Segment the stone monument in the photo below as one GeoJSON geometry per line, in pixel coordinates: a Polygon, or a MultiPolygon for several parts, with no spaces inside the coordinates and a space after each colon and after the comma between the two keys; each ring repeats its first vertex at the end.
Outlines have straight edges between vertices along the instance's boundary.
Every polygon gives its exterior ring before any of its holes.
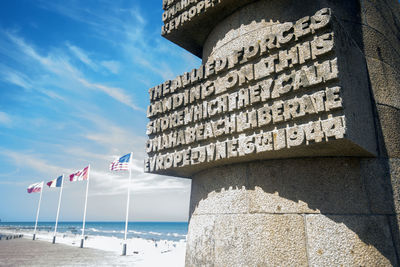
{"type": "Polygon", "coordinates": [[[162,36],[203,59],[199,67],[149,89],[150,103],[147,112],[148,117],[145,172],[191,178],[192,186],[186,258],[186,266],[399,266],[400,149],[400,6],[397,0],[349,0],[343,1],[315,0],[246,0],[163,0],[162,36]]]}

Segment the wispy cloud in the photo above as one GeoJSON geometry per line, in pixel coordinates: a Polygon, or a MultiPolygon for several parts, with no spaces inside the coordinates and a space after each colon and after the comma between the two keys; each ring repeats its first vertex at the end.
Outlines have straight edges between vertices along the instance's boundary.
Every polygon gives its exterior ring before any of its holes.
{"type": "MultiPolygon", "coordinates": [[[[121,103],[130,107],[134,110],[144,112],[144,110],[136,105],[133,101],[132,96],[128,95],[122,88],[112,87],[97,83],[91,82],[84,74],[71,64],[67,56],[61,55],[56,56],[52,54],[45,56],[40,55],[35,49],[21,38],[13,34],[9,33],[8,35],[11,40],[20,48],[23,53],[39,63],[48,71],[57,74],[62,80],[69,79],[73,82],[77,82],[87,88],[94,89],[102,92],[121,103]]],[[[6,72],[6,78],[8,81],[23,87],[28,88],[32,87],[29,82],[22,76],[15,73],[6,72]]],[[[69,45],[69,48],[82,62],[97,69],[96,65],[82,50],[75,46],[69,45]]],[[[111,68],[115,69],[117,65],[115,62],[111,62],[111,68]]],[[[43,91],[50,96],[57,97],[55,94],[51,94],[47,91],[43,91]]],[[[108,62],[108,66],[110,69],[110,61],[108,62]]],[[[63,87],[63,84],[59,85],[63,87]]]]}
{"type": "MultiPolygon", "coordinates": [[[[128,184],[128,177],[127,172],[112,172],[108,171],[108,162],[103,159],[93,160],[91,166],[90,178],[91,182],[90,196],[103,195],[120,195],[126,193],[126,189],[128,184]]],[[[85,166],[78,166],[75,168],[71,168],[55,164],[43,159],[40,155],[33,152],[25,151],[15,151],[0,149],[0,155],[8,158],[10,162],[19,168],[24,168],[29,167],[41,173],[45,178],[49,179],[62,173],[68,175],[74,172],[78,169],[85,166]]],[[[133,162],[132,173],[133,179],[131,185],[131,191],[139,193],[154,193],[163,190],[168,190],[172,191],[177,190],[188,190],[188,185],[189,181],[182,179],[167,178],[152,174],[143,173],[141,164],[137,160],[133,162]]],[[[23,181],[6,181],[7,184],[14,185],[25,185],[35,180],[23,181]]]]}
{"type": "MultiPolygon", "coordinates": [[[[0,124],[1,130],[0,159],[3,170],[0,184],[23,186],[36,181],[36,177],[50,178],[63,173],[68,174],[91,164],[89,196],[98,199],[99,208],[89,208],[91,212],[102,214],[103,195],[116,196],[108,198],[111,204],[119,207],[121,198],[125,199],[128,180],[128,172],[109,172],[108,167],[113,158],[134,151],[131,191],[145,199],[151,198],[154,203],[162,200],[164,205],[182,200],[182,192],[190,192],[190,180],[143,173],[145,119],[143,108],[148,100],[146,89],[163,79],[173,78],[189,65],[194,64],[196,60],[185,55],[183,50],[160,38],[159,27],[147,17],[154,12],[147,3],[105,0],[86,1],[38,0],[29,5],[39,14],[49,14],[38,18],[32,17],[32,21],[37,24],[37,28],[24,28],[24,20],[14,20],[15,26],[5,23],[0,28],[0,79],[6,101],[1,101],[0,124]],[[75,32],[62,35],[51,32],[59,28],[57,23],[69,21],[64,27],[75,32]],[[39,5],[43,8],[40,12],[35,8],[39,5]],[[136,90],[128,90],[134,83],[136,90]],[[55,24],[47,27],[54,19],[55,24]],[[138,123],[126,123],[130,120],[138,123]]],[[[84,195],[83,183],[68,183],[68,192],[65,196],[67,202],[72,203],[84,195]]],[[[153,218],[157,212],[148,202],[143,200],[134,203],[148,210],[153,218]]],[[[9,193],[1,190],[2,198],[13,199],[9,193]]],[[[74,214],[77,205],[64,205],[74,214]]],[[[25,210],[18,210],[19,215],[25,210]]]]}
{"type": "Polygon", "coordinates": [[[27,76],[16,71],[11,71],[5,70],[7,71],[1,71],[2,76],[4,81],[8,82],[15,85],[19,86],[25,89],[31,89],[32,87],[32,85],[28,78],[26,77],[27,76]]]}
{"type": "Polygon", "coordinates": [[[41,158],[40,155],[27,151],[15,151],[3,149],[0,149],[0,153],[16,166],[21,167],[29,167],[40,172],[44,172],[52,174],[55,174],[63,172],[69,173],[73,170],[66,168],[48,162],[48,161],[41,158]]]}
{"type": "Polygon", "coordinates": [[[41,87],[41,85],[35,84],[36,83],[29,78],[28,79],[27,75],[20,72],[19,71],[0,64],[0,79],[5,82],[18,86],[29,91],[33,90],[38,92],[52,99],[64,100],[64,98],[55,92],[41,87]]]}
{"type": "Polygon", "coordinates": [[[114,87],[110,87],[100,84],[91,83],[83,78],[82,78],[77,79],[81,82],[81,84],[88,88],[96,89],[101,91],[105,93],[116,100],[130,107],[135,110],[143,112],[146,112],[141,108],[139,107],[134,104],[132,98],[123,91],[123,89],[114,87]]]}
{"type": "Polygon", "coordinates": [[[69,45],[67,45],[70,51],[82,62],[91,68],[95,70],[98,68],[96,65],[90,58],[87,54],[86,52],[85,52],[81,49],[73,45],[67,44],[69,45]]]}
{"type": "MultiPolygon", "coordinates": [[[[164,79],[171,79],[175,77],[172,66],[163,60],[160,60],[159,53],[175,53],[175,55],[184,58],[184,55],[171,51],[171,47],[166,48],[165,45],[160,44],[160,36],[159,31],[150,34],[146,27],[148,23],[145,17],[141,13],[143,12],[136,6],[126,9],[114,8],[111,6],[105,10],[99,9],[94,13],[89,9],[75,2],[68,4],[57,2],[42,2],[42,7],[62,15],[71,19],[77,21],[87,24],[96,32],[106,40],[111,42],[115,39],[120,41],[113,44],[122,48],[126,58],[131,58],[131,64],[135,65],[137,64],[151,72],[155,73],[164,79]],[[116,38],[110,38],[109,33],[115,34],[116,38]],[[108,35],[103,35],[106,31],[108,35]]],[[[116,70],[113,66],[112,70],[116,70]]]]}
{"type": "Polygon", "coordinates": [[[120,63],[116,61],[110,60],[108,61],[102,61],[101,64],[104,67],[109,71],[114,74],[118,74],[120,69],[120,63]]]}
{"type": "Polygon", "coordinates": [[[48,71],[63,77],[69,76],[68,77],[76,78],[82,76],[81,72],[76,68],[70,64],[69,60],[66,56],[59,53],[56,56],[50,53],[46,56],[43,56],[38,53],[33,46],[29,44],[22,38],[16,35],[11,33],[7,33],[10,40],[14,42],[17,47],[27,56],[39,63],[48,71]]]}
{"type": "Polygon", "coordinates": [[[88,140],[96,142],[99,145],[106,148],[107,153],[111,154],[110,161],[113,157],[125,152],[127,148],[130,149],[135,150],[135,153],[141,156],[141,159],[144,159],[144,150],[145,136],[139,136],[128,129],[116,124],[116,123],[105,118],[92,113],[88,113],[84,114],[81,114],[82,118],[90,122],[91,122],[94,126],[82,136],[88,140]]]}
{"type": "Polygon", "coordinates": [[[5,127],[10,127],[12,125],[12,121],[11,116],[4,112],[0,111],[0,125],[7,126],[5,127]]]}

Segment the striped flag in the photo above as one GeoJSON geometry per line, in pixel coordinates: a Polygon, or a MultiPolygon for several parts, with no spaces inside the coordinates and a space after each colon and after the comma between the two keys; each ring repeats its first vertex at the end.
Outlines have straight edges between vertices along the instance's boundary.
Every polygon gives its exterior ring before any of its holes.
{"type": "Polygon", "coordinates": [[[63,176],[59,176],[59,177],[47,183],[48,186],[52,188],[56,187],[60,187],[62,186],[62,182],[63,176]]]}
{"type": "Polygon", "coordinates": [[[43,182],[38,183],[32,184],[28,186],[27,191],[29,193],[41,192],[43,187],[43,182]]]}
{"type": "Polygon", "coordinates": [[[78,181],[88,180],[89,178],[89,166],[88,166],[84,168],[84,169],[76,171],[76,172],[70,175],[69,174],[70,180],[71,182],[78,181]]]}
{"type": "Polygon", "coordinates": [[[113,161],[110,165],[110,171],[125,170],[129,170],[132,152],[128,154],[123,156],[113,161]]]}

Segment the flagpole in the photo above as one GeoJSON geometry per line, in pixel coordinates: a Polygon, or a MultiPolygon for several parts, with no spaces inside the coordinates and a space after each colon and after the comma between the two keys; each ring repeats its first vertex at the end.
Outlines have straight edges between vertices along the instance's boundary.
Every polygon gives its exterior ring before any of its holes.
{"type": "MultiPolygon", "coordinates": [[[[125,228],[124,239],[123,250],[122,255],[124,256],[126,255],[127,247],[127,238],[128,222],[129,212],[130,194],[131,176],[131,167],[129,163],[129,174],[127,200],[126,213],[125,228]]],[[[132,159],[132,154],[131,152],[130,159],[130,163],[132,159]]]]}
{"type": "Polygon", "coordinates": [[[34,229],[33,240],[35,240],[36,234],[36,232],[38,220],[40,210],[42,195],[44,182],[42,180],[42,185],[40,195],[38,206],[36,217],[36,220],[34,229]]]}
{"type": "Polygon", "coordinates": [[[88,192],[90,177],[90,163],[89,165],[88,172],[88,176],[86,189],[86,193],[84,209],[83,223],[82,230],[82,234],[80,248],[83,248],[84,240],[85,223],[86,219],[87,204],[88,192]]]}
{"type": "Polygon", "coordinates": [[[63,188],[64,180],[64,174],[62,175],[61,188],[60,190],[59,199],[57,213],[56,219],[55,228],[53,239],[53,244],[55,244],[56,238],[57,229],[58,223],[59,214],[61,201],[63,188]]]}

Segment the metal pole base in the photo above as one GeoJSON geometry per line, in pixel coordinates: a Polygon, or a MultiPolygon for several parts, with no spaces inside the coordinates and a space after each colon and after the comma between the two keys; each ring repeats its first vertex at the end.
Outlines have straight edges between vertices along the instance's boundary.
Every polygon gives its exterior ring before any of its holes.
{"type": "Polygon", "coordinates": [[[53,240],[52,243],[55,244],[56,238],[56,236],[53,236],[53,240]]]}
{"type": "Polygon", "coordinates": [[[35,240],[36,236],[36,234],[33,234],[33,239],[31,240],[35,240]]]}
{"type": "Polygon", "coordinates": [[[123,247],[122,256],[126,256],[127,248],[127,244],[125,244],[127,243],[123,244],[123,247]]]}
{"type": "Polygon", "coordinates": [[[84,243],[84,239],[81,239],[80,248],[83,248],[84,243]]]}

